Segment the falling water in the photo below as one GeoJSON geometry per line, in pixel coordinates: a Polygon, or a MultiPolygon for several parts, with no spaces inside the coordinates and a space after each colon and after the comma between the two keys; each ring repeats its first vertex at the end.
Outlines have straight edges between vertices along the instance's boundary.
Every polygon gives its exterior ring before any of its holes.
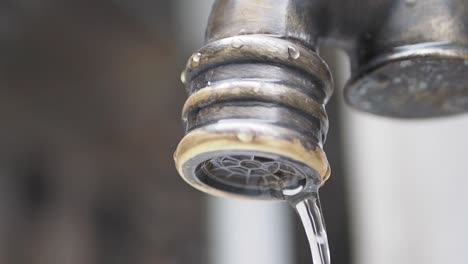
{"type": "Polygon", "coordinates": [[[293,190],[283,190],[283,194],[288,201],[298,214],[304,227],[310,246],[313,264],[330,264],[330,254],[326,230],[321,208],[318,192],[319,186],[310,182],[305,185],[293,190]]]}

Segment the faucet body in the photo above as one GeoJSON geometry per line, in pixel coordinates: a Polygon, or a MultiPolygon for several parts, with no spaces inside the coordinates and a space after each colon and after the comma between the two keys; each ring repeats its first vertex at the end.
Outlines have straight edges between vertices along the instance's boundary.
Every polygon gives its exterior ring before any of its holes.
{"type": "Polygon", "coordinates": [[[367,112],[391,117],[418,118],[442,116],[468,112],[468,3],[462,0],[269,0],[216,0],[213,6],[206,33],[206,45],[191,57],[182,76],[190,96],[184,107],[183,117],[187,133],[174,155],[179,173],[192,185],[211,194],[282,199],[281,190],[299,186],[304,179],[312,178],[320,185],[330,176],[330,170],[323,147],[329,125],[325,107],[333,91],[333,80],[326,64],[317,53],[319,46],[332,46],[344,49],[350,57],[352,77],[344,89],[345,99],[351,106],[367,112]]]}
{"type": "Polygon", "coordinates": [[[468,110],[468,73],[465,62],[468,58],[468,2],[461,0],[300,0],[277,1],[273,0],[252,1],[233,0],[216,1],[207,30],[207,42],[229,37],[247,34],[264,34],[299,42],[313,50],[317,50],[320,45],[334,46],[344,49],[350,57],[353,75],[345,90],[345,98],[349,104],[362,110],[381,115],[397,117],[429,117],[460,113],[468,110]]]}

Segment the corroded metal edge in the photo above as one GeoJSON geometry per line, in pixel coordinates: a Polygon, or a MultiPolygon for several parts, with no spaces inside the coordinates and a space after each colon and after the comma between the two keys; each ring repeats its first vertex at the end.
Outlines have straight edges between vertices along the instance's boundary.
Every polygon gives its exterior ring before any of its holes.
{"type": "Polygon", "coordinates": [[[324,126],[325,133],[328,127],[328,117],[323,105],[316,102],[303,93],[280,84],[271,83],[265,84],[253,81],[231,81],[218,83],[201,89],[191,95],[184,105],[182,113],[182,119],[186,121],[189,113],[200,107],[205,107],[211,103],[234,100],[243,100],[253,99],[265,102],[271,102],[287,106],[304,112],[319,119],[324,126]]]}
{"type": "MultiPolygon", "coordinates": [[[[463,63],[468,64],[468,47],[446,42],[433,42],[427,43],[408,45],[397,47],[378,56],[370,60],[367,64],[362,66],[360,71],[349,80],[344,89],[344,97],[347,104],[352,107],[358,110],[389,117],[410,118],[425,118],[446,116],[468,112],[468,108],[450,112],[435,108],[425,114],[418,114],[417,111],[402,111],[399,115],[390,108],[385,104],[378,106],[373,105],[370,109],[365,109],[360,105],[361,101],[354,102],[353,96],[358,93],[365,94],[363,83],[375,77],[375,75],[383,74],[389,79],[402,79],[401,73],[405,72],[407,65],[411,65],[417,63],[421,64],[425,62],[443,61],[447,64],[455,66],[457,64],[463,63]],[[401,72],[389,71],[385,70],[395,66],[393,65],[401,65],[401,72]]],[[[420,75],[420,76],[413,77],[426,82],[428,86],[428,91],[438,84],[430,82],[427,76],[420,75]]],[[[458,85],[468,82],[468,67],[465,76],[459,76],[459,80],[450,80],[458,85]]],[[[393,91],[383,87],[382,92],[389,100],[388,96],[393,91]]],[[[418,107],[413,101],[414,109],[418,107]]],[[[460,95],[460,97],[464,97],[468,95],[460,95]]],[[[433,65],[434,69],[439,66],[433,65]]],[[[468,91],[468,84],[465,90],[468,91]]]]}
{"type": "Polygon", "coordinates": [[[293,160],[304,164],[313,169],[321,178],[322,185],[328,179],[331,173],[330,167],[324,151],[320,146],[307,144],[303,140],[303,136],[292,130],[267,124],[228,121],[210,125],[192,131],[185,136],[180,142],[174,154],[174,158],[178,172],[186,182],[198,189],[211,194],[219,196],[228,196],[239,197],[239,194],[232,193],[228,193],[222,190],[215,189],[198,180],[195,174],[195,168],[202,162],[212,157],[219,155],[218,153],[224,151],[241,151],[259,153],[271,154],[293,160]]]}
{"type": "Polygon", "coordinates": [[[259,35],[241,35],[218,40],[208,44],[193,54],[187,63],[185,71],[183,73],[183,78],[186,83],[190,83],[192,78],[202,72],[221,65],[246,62],[251,63],[271,63],[288,67],[304,72],[312,78],[321,82],[321,86],[329,98],[333,92],[333,80],[329,69],[327,65],[316,53],[300,44],[286,40],[271,36],[259,35]]]}
{"type": "Polygon", "coordinates": [[[446,42],[430,42],[432,43],[427,43],[408,45],[397,47],[389,51],[383,53],[369,61],[366,65],[363,65],[358,73],[351,77],[347,85],[348,86],[352,85],[365,76],[375,70],[389,63],[398,62],[405,60],[432,58],[445,59],[464,60],[468,60],[468,47],[446,42]]]}

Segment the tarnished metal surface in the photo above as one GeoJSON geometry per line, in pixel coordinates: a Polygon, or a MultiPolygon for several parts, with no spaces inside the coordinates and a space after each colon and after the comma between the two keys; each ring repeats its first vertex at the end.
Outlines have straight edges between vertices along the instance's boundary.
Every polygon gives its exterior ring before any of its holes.
{"type": "MultiPolygon", "coordinates": [[[[206,181],[207,177],[196,173],[202,171],[198,165],[240,154],[246,157],[268,157],[276,161],[298,162],[297,169],[309,168],[322,184],[331,171],[322,149],[328,127],[325,105],[333,92],[332,79],[327,66],[316,53],[319,44],[343,48],[350,56],[353,75],[345,90],[345,97],[349,104],[363,111],[386,116],[411,118],[432,117],[468,112],[468,3],[462,0],[374,0],[284,0],[217,0],[214,5],[207,29],[206,46],[194,53],[181,77],[190,95],[182,112],[187,134],[176,152],[175,158],[180,173],[189,183],[202,190],[217,195],[244,195],[263,198],[281,198],[273,192],[252,192],[252,186],[246,180],[244,191],[238,184],[234,187],[206,181]],[[234,136],[250,125],[255,123],[256,133],[273,141],[282,142],[281,147],[272,148],[266,141],[258,142],[253,139],[246,142],[234,136]],[[194,135],[213,140],[212,145],[204,141],[203,148],[193,142],[200,142],[194,135]],[[305,157],[297,158],[303,150],[316,154],[305,157]],[[221,137],[230,138],[225,145],[218,145],[221,137]],[[199,151],[188,150],[187,145],[199,151]],[[236,123],[238,128],[228,125],[236,123]],[[230,130],[223,130],[227,124],[230,130]]],[[[279,182],[270,180],[271,188],[279,182]]]]}
{"type": "Polygon", "coordinates": [[[332,80],[327,66],[313,50],[300,43],[271,36],[255,34],[255,35],[227,37],[210,43],[192,55],[181,77],[190,95],[184,107],[182,115],[186,128],[187,134],[178,146],[175,156],[178,170],[185,180],[195,187],[212,194],[226,196],[246,196],[263,199],[282,198],[281,189],[299,183],[280,171],[270,171],[275,177],[262,178],[265,181],[250,181],[252,169],[243,176],[239,168],[235,177],[220,177],[221,174],[206,170],[206,164],[214,164],[210,161],[227,159],[233,160],[241,156],[286,165],[295,168],[301,174],[316,178],[318,184],[326,180],[330,173],[329,165],[322,148],[328,128],[328,118],[325,111],[324,105],[332,94],[332,80]],[[245,176],[245,180],[233,180],[245,176]]]}
{"type": "Polygon", "coordinates": [[[422,117],[433,117],[463,113],[468,110],[468,49],[442,43],[433,43],[425,46],[414,45],[402,48],[373,59],[359,75],[349,83],[345,93],[348,103],[362,110],[376,114],[407,118],[422,117]]]}

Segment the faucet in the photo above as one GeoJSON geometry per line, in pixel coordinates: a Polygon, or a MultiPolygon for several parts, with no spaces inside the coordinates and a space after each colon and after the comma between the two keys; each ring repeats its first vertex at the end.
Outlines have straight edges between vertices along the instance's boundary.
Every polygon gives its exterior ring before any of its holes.
{"type": "Polygon", "coordinates": [[[183,107],[182,116],[186,134],[180,142],[174,155],[177,170],[184,180],[194,187],[209,194],[227,197],[240,197],[256,199],[284,199],[284,190],[293,190],[310,180],[320,187],[330,177],[331,169],[323,149],[328,129],[328,119],[325,107],[333,92],[333,79],[329,69],[318,53],[319,46],[331,46],[345,50],[350,58],[352,76],[343,91],[346,102],[355,109],[382,116],[402,118],[427,118],[460,114],[468,111],[468,5],[465,0],[223,0],[217,0],[213,5],[206,32],[206,45],[191,56],[181,77],[189,96],[183,107]]]}

